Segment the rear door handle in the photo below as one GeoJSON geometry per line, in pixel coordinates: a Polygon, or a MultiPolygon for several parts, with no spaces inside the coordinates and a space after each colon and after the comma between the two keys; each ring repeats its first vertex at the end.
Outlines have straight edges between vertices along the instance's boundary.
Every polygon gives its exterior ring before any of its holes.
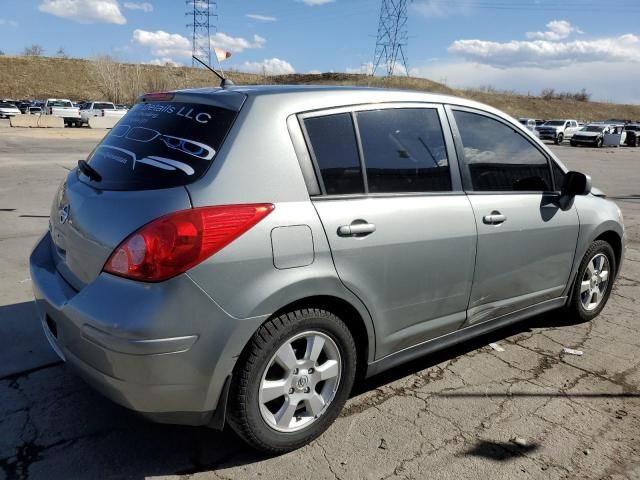
{"type": "Polygon", "coordinates": [[[483,217],[483,221],[485,224],[496,225],[504,223],[506,220],[506,216],[498,212],[493,212],[489,215],[487,215],[483,217]]]}
{"type": "Polygon", "coordinates": [[[337,234],[342,237],[364,236],[372,233],[376,231],[376,227],[374,224],[366,223],[351,223],[353,224],[339,226],[338,229],[337,234]]]}

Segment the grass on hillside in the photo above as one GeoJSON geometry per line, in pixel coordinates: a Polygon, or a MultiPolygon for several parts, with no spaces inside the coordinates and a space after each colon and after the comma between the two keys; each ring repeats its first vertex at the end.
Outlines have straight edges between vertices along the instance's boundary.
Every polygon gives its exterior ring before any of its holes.
{"type": "MultiPolygon", "coordinates": [[[[169,89],[217,85],[217,80],[207,70],[184,67],[167,67],[147,65],[119,64],[105,59],[96,61],[42,57],[22,57],[0,56],[0,98],[34,98],[61,97],[76,100],[108,98],[119,103],[131,103],[140,93],[169,89]]],[[[575,118],[581,120],[602,120],[608,118],[616,118],[640,120],[640,105],[627,105],[559,99],[546,99],[535,96],[520,95],[507,92],[489,92],[477,90],[457,90],[427,79],[407,77],[372,77],[367,75],[341,73],[299,74],[268,76],[231,71],[229,75],[236,85],[271,84],[299,84],[368,86],[416,90],[456,95],[489,104],[516,117],[551,118],[575,118]]]]}

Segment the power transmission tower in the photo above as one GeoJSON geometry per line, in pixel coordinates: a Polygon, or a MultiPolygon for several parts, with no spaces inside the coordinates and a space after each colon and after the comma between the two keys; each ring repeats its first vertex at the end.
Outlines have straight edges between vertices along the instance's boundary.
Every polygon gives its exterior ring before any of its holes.
{"type": "MultiPolygon", "coordinates": [[[[211,34],[216,33],[217,11],[217,2],[213,0],[186,0],[187,9],[186,14],[190,19],[190,23],[187,24],[187,28],[193,28],[192,39],[192,55],[200,59],[208,65],[211,65],[211,34]]],[[[192,66],[200,66],[195,60],[192,60],[192,66]]]]}
{"type": "Polygon", "coordinates": [[[403,66],[408,76],[407,54],[408,36],[408,26],[407,5],[409,0],[382,0],[380,12],[379,24],[377,33],[376,46],[371,74],[374,75],[381,64],[385,70],[387,76],[393,75],[398,65],[403,66]]]}

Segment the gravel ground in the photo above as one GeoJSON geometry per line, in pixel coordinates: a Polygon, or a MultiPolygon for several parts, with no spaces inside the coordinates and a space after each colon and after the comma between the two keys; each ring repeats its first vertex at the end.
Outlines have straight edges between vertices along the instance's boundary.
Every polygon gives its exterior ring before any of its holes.
{"type": "Polygon", "coordinates": [[[380,375],[358,386],[341,417],[323,437],[294,453],[269,458],[250,451],[232,432],[152,424],[98,396],[56,359],[44,339],[34,313],[27,263],[29,251],[46,227],[50,204],[57,185],[71,167],[90,151],[101,134],[69,130],[32,133],[0,128],[0,346],[0,478],[66,479],[81,478],[332,478],[554,478],[607,479],[640,478],[640,187],[640,149],[580,149],[564,146],[552,147],[568,166],[593,175],[594,184],[613,197],[623,210],[627,231],[626,262],[604,313],[591,323],[570,323],[558,313],[541,316],[380,375]],[[577,356],[562,353],[563,346],[583,350],[585,355],[577,356]],[[499,353],[487,345],[497,341],[505,350],[499,353]]]}

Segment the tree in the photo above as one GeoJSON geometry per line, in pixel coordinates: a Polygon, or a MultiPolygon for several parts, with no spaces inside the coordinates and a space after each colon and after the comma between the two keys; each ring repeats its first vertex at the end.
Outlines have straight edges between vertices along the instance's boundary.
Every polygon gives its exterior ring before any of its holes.
{"type": "Polygon", "coordinates": [[[64,59],[68,58],[68,56],[64,47],[60,47],[56,52],[56,56],[64,59]]]}
{"type": "Polygon", "coordinates": [[[26,47],[23,52],[24,57],[25,56],[41,56],[43,55],[45,50],[41,45],[37,44],[33,44],[29,47],[26,47]]]}

